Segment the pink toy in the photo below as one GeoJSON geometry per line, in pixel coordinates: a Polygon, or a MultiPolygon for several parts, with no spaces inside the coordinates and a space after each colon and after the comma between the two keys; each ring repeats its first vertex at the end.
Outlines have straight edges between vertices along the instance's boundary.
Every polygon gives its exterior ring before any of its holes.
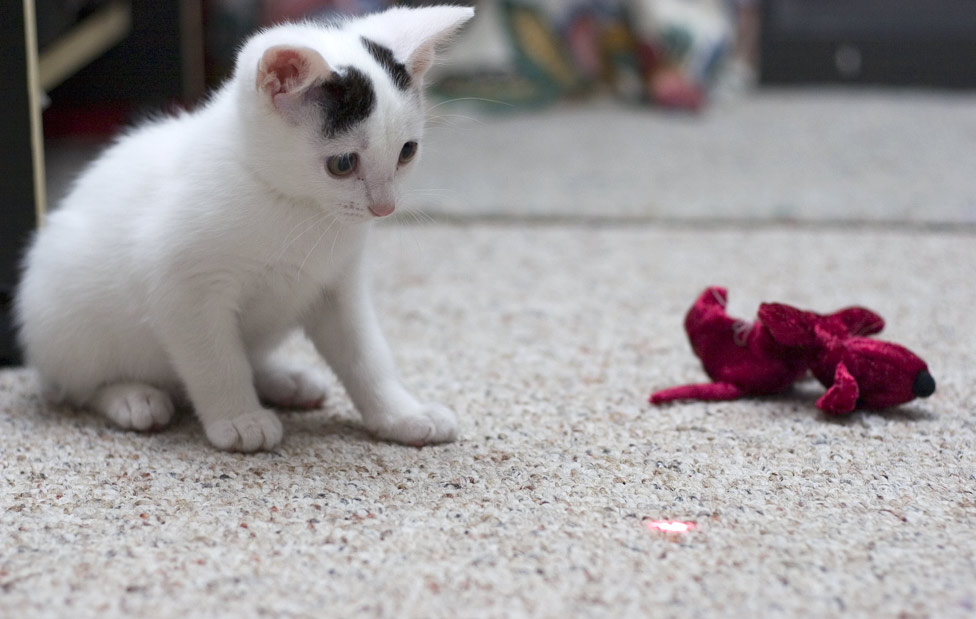
{"type": "Polygon", "coordinates": [[[820,409],[833,414],[847,413],[859,408],[877,409],[906,403],[917,397],[929,397],[935,390],[935,382],[923,360],[901,345],[864,337],[882,331],[884,320],[875,313],[862,307],[846,308],[827,316],[781,304],[765,303],[760,305],[757,321],[750,324],[726,315],[727,293],[723,287],[710,287],[703,292],[686,316],[685,327],[693,349],[713,382],[676,387],[651,394],[650,403],[657,404],[683,399],[706,400],[730,400],[753,395],[781,394],[809,371],[829,390],[815,403],[820,409]]]}

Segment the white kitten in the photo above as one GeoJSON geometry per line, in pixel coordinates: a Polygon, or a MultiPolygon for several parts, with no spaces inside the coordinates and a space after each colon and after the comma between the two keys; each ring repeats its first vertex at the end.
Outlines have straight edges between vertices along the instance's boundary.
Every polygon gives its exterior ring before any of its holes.
{"type": "Polygon", "coordinates": [[[440,405],[419,403],[402,385],[375,316],[364,271],[364,248],[371,221],[394,211],[402,175],[415,165],[424,123],[422,80],[434,59],[435,48],[473,15],[473,9],[444,6],[418,9],[400,8],[331,26],[308,24],[276,26],[251,37],[239,54],[234,75],[200,111],[144,125],[121,139],[91,166],[37,236],[27,255],[16,307],[21,342],[30,365],[38,370],[48,398],[97,409],[122,427],[143,430],[164,426],[172,416],[174,396],[187,393],[211,443],[221,449],[248,451],[274,448],[283,435],[277,414],[261,406],[317,407],[325,397],[323,377],[317,371],[276,362],[271,355],[289,333],[301,327],[343,382],[369,430],[382,438],[415,445],[454,440],[458,428],[454,413],[440,405]]]}

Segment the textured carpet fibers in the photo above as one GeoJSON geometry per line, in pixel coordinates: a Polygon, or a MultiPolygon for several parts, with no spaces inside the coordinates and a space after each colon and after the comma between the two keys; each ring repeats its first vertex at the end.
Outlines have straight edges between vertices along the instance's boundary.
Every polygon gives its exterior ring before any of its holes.
{"type": "MultiPolygon", "coordinates": [[[[406,380],[421,396],[451,404],[462,418],[462,439],[455,444],[418,449],[375,442],[359,429],[358,418],[338,384],[321,412],[282,414],[287,437],[275,453],[246,455],[219,453],[208,446],[193,415],[185,412],[164,432],[146,435],[119,431],[91,413],[45,409],[35,396],[35,378],[25,369],[0,372],[0,616],[306,617],[965,616],[976,614],[976,351],[976,239],[966,234],[788,228],[705,230],[659,227],[387,226],[373,238],[376,302],[406,380]],[[650,390],[704,378],[680,330],[683,313],[701,289],[710,283],[729,286],[732,313],[750,318],[761,300],[776,300],[825,311],[856,302],[874,308],[890,321],[884,337],[908,346],[926,358],[939,384],[935,396],[897,409],[828,420],[812,406],[822,388],[810,383],[785,396],[728,403],[695,403],[653,408],[644,402],[650,390]],[[688,520],[698,526],[684,535],[650,530],[648,520],[688,520]]],[[[296,339],[289,354],[312,359],[308,344],[296,339]]]]}

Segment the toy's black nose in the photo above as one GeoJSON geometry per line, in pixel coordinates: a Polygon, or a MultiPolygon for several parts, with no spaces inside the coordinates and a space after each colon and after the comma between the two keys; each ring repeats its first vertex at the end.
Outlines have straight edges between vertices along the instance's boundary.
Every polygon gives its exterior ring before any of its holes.
{"type": "Polygon", "coordinates": [[[913,384],[913,392],[916,397],[926,398],[932,395],[937,387],[934,379],[930,373],[926,370],[921,370],[917,375],[913,384]]]}

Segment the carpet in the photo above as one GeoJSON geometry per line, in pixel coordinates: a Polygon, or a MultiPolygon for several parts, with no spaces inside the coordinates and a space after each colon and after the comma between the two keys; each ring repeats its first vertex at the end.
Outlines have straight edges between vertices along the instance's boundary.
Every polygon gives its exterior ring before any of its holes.
{"type": "Polygon", "coordinates": [[[971,171],[976,168],[976,94],[887,90],[774,89],[717,101],[700,116],[661,113],[609,101],[574,103],[532,114],[511,114],[503,104],[483,102],[473,110],[469,100],[435,106],[422,167],[418,170],[415,186],[432,213],[448,215],[481,215],[635,217],[663,220],[764,220],[976,223],[976,202],[971,171]]]}
{"type": "MultiPolygon", "coordinates": [[[[830,616],[971,617],[976,613],[976,395],[972,369],[976,364],[976,240],[971,230],[773,224],[714,227],[640,222],[599,226],[569,223],[470,223],[388,224],[378,228],[372,247],[377,305],[406,382],[422,397],[450,403],[461,416],[461,439],[455,444],[417,449],[372,441],[360,428],[357,416],[338,384],[321,412],[283,414],[286,438],[273,454],[225,454],[208,447],[196,420],[186,411],[164,432],[143,435],[119,431],[91,413],[44,408],[37,399],[34,375],[20,368],[0,371],[0,617],[625,617],[830,616]],[[724,403],[693,403],[654,408],[645,403],[650,390],[704,379],[681,330],[682,315],[701,289],[713,283],[730,288],[730,313],[749,318],[764,299],[825,311],[856,302],[874,308],[890,322],[884,335],[925,357],[939,385],[934,397],[891,410],[828,419],[813,407],[821,388],[806,383],[789,395],[724,403]],[[659,532],[647,524],[657,520],[694,522],[687,533],[659,532]]],[[[307,343],[296,338],[290,354],[314,360],[307,343]]]]}

